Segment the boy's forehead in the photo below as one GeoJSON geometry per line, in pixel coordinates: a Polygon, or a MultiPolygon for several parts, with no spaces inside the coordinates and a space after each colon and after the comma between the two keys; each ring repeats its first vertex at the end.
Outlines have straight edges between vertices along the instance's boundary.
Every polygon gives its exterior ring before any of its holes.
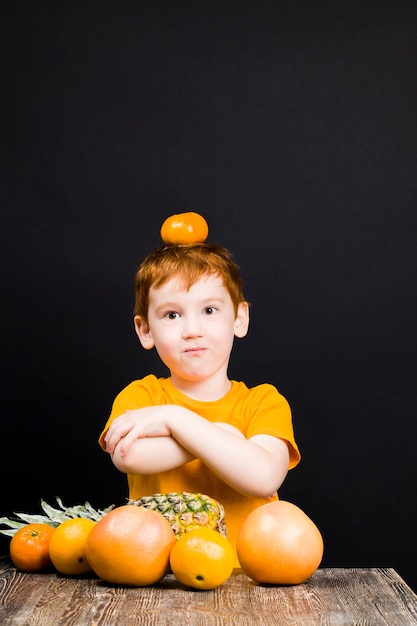
{"type": "Polygon", "coordinates": [[[159,286],[151,286],[150,292],[162,292],[171,291],[180,293],[181,292],[188,292],[192,289],[205,289],[206,287],[211,289],[216,288],[220,289],[224,288],[224,282],[220,275],[214,273],[212,274],[203,274],[194,281],[192,282],[183,277],[182,275],[178,274],[171,277],[159,286]]]}

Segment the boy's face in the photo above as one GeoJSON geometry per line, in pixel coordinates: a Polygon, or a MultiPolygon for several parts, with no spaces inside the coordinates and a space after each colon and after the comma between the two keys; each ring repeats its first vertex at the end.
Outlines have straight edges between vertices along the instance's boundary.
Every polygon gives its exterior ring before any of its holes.
{"type": "Polygon", "coordinates": [[[227,380],[227,368],[235,336],[242,337],[247,333],[249,318],[247,303],[240,303],[236,317],[231,298],[220,277],[216,275],[208,275],[200,278],[188,291],[183,289],[174,277],[157,289],[152,287],[149,293],[149,306],[147,322],[139,316],[135,317],[136,330],[143,347],[147,349],[155,347],[161,359],[169,369],[174,383],[180,386],[181,381],[200,382],[211,378],[221,380],[227,380]]]}

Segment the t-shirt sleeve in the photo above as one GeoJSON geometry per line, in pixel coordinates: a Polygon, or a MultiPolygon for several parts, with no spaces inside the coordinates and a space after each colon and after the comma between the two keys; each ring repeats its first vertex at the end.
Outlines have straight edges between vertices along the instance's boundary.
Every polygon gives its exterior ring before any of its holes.
{"type": "Polygon", "coordinates": [[[127,411],[157,404],[155,400],[160,394],[160,387],[157,378],[153,375],[149,375],[143,379],[134,381],[122,390],[116,397],[113,403],[110,415],[104,428],[99,437],[99,444],[103,450],[106,450],[104,439],[110,425],[115,418],[123,414],[127,411]]]}
{"type": "Polygon", "coordinates": [[[246,436],[248,439],[257,434],[267,434],[285,440],[288,444],[290,455],[289,469],[293,468],[299,463],[301,456],[295,438],[292,420],[292,414],[290,406],[287,400],[278,391],[273,385],[263,384],[252,389],[251,394],[251,417],[247,429],[246,436]]]}

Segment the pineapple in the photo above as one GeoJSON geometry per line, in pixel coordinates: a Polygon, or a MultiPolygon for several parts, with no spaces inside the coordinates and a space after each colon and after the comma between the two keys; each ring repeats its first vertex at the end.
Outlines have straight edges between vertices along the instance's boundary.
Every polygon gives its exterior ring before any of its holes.
{"type": "Polygon", "coordinates": [[[0,524],[10,527],[6,529],[0,529],[1,534],[12,537],[20,528],[30,523],[46,523],[53,527],[57,527],[61,523],[66,520],[74,518],[83,518],[97,521],[115,507],[112,505],[103,510],[94,509],[87,501],[84,505],[78,505],[70,507],[65,507],[61,499],[58,497],[56,498],[59,508],[54,508],[43,500],[41,500],[41,506],[45,514],[36,514],[34,515],[22,513],[15,513],[16,519],[4,517],[0,517],[0,524]]]}
{"type": "MultiPolygon", "coordinates": [[[[220,532],[223,536],[227,536],[224,507],[218,501],[204,494],[184,492],[172,492],[164,494],[157,493],[137,500],[129,499],[128,504],[139,506],[158,511],[167,519],[174,531],[177,538],[194,528],[202,527],[208,527],[220,532]]],[[[97,521],[113,509],[115,505],[111,505],[103,510],[94,509],[87,501],[84,505],[68,507],[64,505],[61,499],[57,496],[58,509],[41,500],[41,507],[44,514],[37,514],[15,513],[15,518],[0,517],[0,524],[9,528],[0,528],[0,533],[11,537],[22,527],[29,523],[46,523],[55,528],[65,520],[75,518],[83,518],[97,521]]]]}
{"type": "Polygon", "coordinates": [[[177,539],[185,533],[191,530],[202,526],[211,528],[219,532],[225,537],[227,534],[227,530],[224,517],[225,517],[224,507],[216,500],[206,495],[198,493],[180,492],[181,493],[172,492],[164,494],[158,493],[135,500],[129,500],[128,504],[140,506],[160,512],[169,522],[175,533],[177,539]]]}

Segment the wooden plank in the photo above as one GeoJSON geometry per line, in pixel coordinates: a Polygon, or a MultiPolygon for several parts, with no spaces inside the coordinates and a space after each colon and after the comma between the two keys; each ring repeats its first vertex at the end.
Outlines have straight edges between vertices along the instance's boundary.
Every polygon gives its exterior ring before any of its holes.
{"type": "Polygon", "coordinates": [[[38,583],[37,576],[30,574],[18,573],[16,569],[5,566],[0,569],[0,623],[2,626],[8,624],[29,624],[31,615],[34,607],[45,592],[43,579],[41,584],[38,583]],[[14,615],[18,616],[17,621],[14,621],[14,615]]]}
{"type": "Polygon", "coordinates": [[[315,590],[326,608],[326,612],[331,615],[331,625],[349,624],[348,618],[352,626],[407,626],[417,624],[417,597],[398,575],[394,570],[373,568],[335,569],[327,568],[315,573],[315,590]],[[341,611],[335,607],[342,607],[341,611]]]}
{"type": "MultiPolygon", "coordinates": [[[[393,569],[370,569],[352,569],[343,571],[343,578],[349,580],[349,586],[345,583],[336,586],[336,592],[343,598],[344,604],[356,618],[359,624],[365,623],[376,624],[417,624],[417,597],[393,569]],[[369,606],[374,607],[374,622],[363,621],[369,618],[369,606]]],[[[329,576],[328,581],[332,581],[329,576]]]]}
{"type": "Polygon", "coordinates": [[[320,569],[304,584],[291,587],[260,585],[251,580],[240,570],[236,570],[228,581],[214,590],[201,592],[184,587],[171,575],[166,576],[160,584],[143,588],[133,588],[108,585],[94,576],[83,578],[68,578],[55,573],[41,574],[21,574],[9,564],[0,561],[0,624],[18,626],[188,626],[326,626],[417,626],[417,597],[393,569],[353,569],[331,568],[320,569]]]}

